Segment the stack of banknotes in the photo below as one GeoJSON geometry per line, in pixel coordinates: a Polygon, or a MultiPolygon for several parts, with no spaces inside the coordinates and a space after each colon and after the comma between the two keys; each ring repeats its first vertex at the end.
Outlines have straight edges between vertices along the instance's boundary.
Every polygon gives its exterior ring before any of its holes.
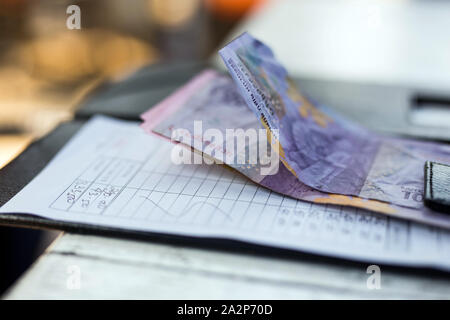
{"type": "Polygon", "coordinates": [[[144,130],[175,143],[180,149],[174,149],[171,160],[180,163],[205,163],[224,165],[238,171],[256,183],[281,194],[301,200],[317,203],[351,206],[450,229],[450,216],[427,208],[423,205],[424,181],[424,164],[426,160],[450,164],[450,146],[442,144],[379,135],[366,129],[336,113],[330,108],[319,104],[302,94],[294,81],[290,79],[285,68],[278,62],[270,48],[246,32],[218,51],[232,76],[206,69],[169,97],[142,115],[144,130]],[[194,156],[182,154],[186,147],[197,152],[194,156]]]}

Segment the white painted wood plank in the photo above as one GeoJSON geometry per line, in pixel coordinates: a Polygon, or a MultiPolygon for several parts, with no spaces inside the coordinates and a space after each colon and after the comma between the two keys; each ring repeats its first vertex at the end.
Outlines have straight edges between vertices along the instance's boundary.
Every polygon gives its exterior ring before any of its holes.
{"type": "Polygon", "coordinates": [[[97,299],[101,298],[124,299],[303,299],[315,298],[330,299],[386,298],[390,299],[403,298],[450,299],[450,279],[443,277],[406,276],[400,272],[382,271],[381,290],[369,290],[366,285],[367,277],[366,270],[357,266],[340,265],[318,262],[280,259],[182,247],[138,241],[101,237],[64,234],[6,295],[5,299],[97,299]],[[75,279],[73,272],[80,270],[80,289],[71,289],[67,282],[75,279]]]}

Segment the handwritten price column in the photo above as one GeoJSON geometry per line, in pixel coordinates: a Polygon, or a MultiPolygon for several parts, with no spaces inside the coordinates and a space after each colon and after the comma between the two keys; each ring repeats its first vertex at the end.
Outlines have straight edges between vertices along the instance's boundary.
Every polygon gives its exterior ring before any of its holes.
{"type": "Polygon", "coordinates": [[[112,158],[102,157],[95,161],[63,192],[51,206],[51,208],[65,211],[86,213],[95,214],[102,214],[111,202],[116,198],[139,168],[140,163],[136,161],[112,158]]]}

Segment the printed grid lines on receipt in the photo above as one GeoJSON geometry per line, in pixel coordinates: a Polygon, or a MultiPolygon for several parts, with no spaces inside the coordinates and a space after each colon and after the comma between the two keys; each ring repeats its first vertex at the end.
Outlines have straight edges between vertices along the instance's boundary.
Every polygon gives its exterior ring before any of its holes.
{"type": "Polygon", "coordinates": [[[35,179],[0,209],[0,214],[32,214],[55,220],[97,225],[140,231],[198,237],[231,239],[256,244],[369,262],[422,267],[432,267],[450,271],[450,232],[443,229],[395,219],[388,216],[352,208],[308,203],[280,195],[255,184],[243,176],[223,166],[206,164],[176,165],[170,161],[172,144],[144,133],[137,123],[97,116],[89,121],[70,141],[35,179]]]}

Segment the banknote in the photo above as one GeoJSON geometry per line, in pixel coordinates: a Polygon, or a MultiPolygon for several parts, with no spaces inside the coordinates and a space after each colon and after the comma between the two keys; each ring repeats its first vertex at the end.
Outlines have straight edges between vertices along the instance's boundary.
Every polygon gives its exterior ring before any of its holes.
{"type": "Polygon", "coordinates": [[[245,32],[219,51],[243,98],[265,128],[278,140],[281,147],[280,158],[286,168],[302,182],[315,189],[328,193],[357,196],[361,198],[378,200],[412,208],[422,207],[421,198],[424,181],[424,164],[426,160],[440,159],[445,163],[450,162],[450,146],[430,145],[422,148],[417,144],[387,139],[356,125],[345,119],[331,115],[322,108],[305,97],[289,77],[287,71],[276,59],[271,49],[245,32]],[[421,194],[413,199],[411,193],[421,194]]]}
{"type": "MultiPolygon", "coordinates": [[[[257,129],[265,127],[248,107],[233,81],[230,77],[212,70],[206,70],[197,76],[173,94],[142,115],[143,122],[142,127],[146,132],[157,135],[173,142],[180,142],[213,158],[217,158],[218,154],[213,152],[217,148],[210,148],[212,141],[195,134],[194,122],[202,122],[203,130],[214,129],[223,132],[230,128],[257,129]],[[192,140],[173,139],[175,133],[180,127],[191,133],[192,140]]],[[[303,183],[284,165],[280,157],[278,171],[273,174],[261,174],[260,162],[252,166],[237,163],[234,158],[229,159],[225,157],[218,160],[243,174],[253,181],[278,193],[309,202],[350,206],[369,210],[450,229],[450,220],[448,216],[434,212],[424,207],[421,200],[423,190],[405,189],[404,196],[417,203],[417,208],[406,207],[382,201],[359,198],[355,196],[327,193],[313,188],[303,183]]],[[[399,139],[391,139],[395,143],[404,143],[405,152],[422,153],[426,156],[439,158],[440,153],[434,151],[442,145],[399,139]]],[[[348,120],[322,105],[320,110],[328,117],[332,117],[344,126],[348,120]]],[[[362,130],[358,125],[348,122],[349,130],[362,130]]],[[[221,146],[227,154],[226,142],[221,146]]]]}

